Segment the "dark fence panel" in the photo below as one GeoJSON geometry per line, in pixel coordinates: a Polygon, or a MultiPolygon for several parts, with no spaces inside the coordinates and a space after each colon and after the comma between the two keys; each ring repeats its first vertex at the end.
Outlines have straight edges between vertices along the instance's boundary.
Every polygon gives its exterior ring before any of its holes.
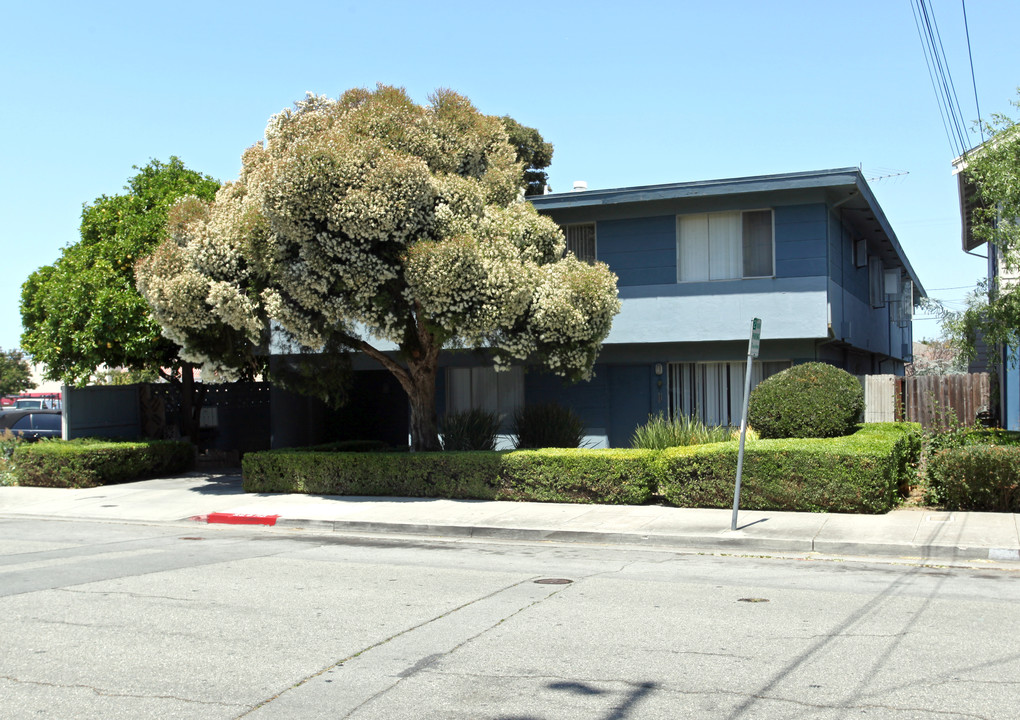
{"type": "Polygon", "coordinates": [[[897,377],[897,396],[900,406],[899,419],[921,423],[924,428],[944,428],[954,425],[971,425],[983,414],[989,410],[990,386],[987,372],[960,375],[897,377]]]}
{"type": "MultiPolygon", "coordinates": [[[[67,437],[96,437],[133,439],[142,438],[173,439],[179,437],[179,419],[181,411],[181,394],[178,386],[167,383],[153,383],[121,386],[91,386],[83,388],[65,388],[64,413],[66,417],[67,437]]],[[[203,450],[217,450],[241,453],[270,448],[270,389],[268,383],[232,383],[220,385],[199,385],[204,391],[199,448],[203,450]]]]}

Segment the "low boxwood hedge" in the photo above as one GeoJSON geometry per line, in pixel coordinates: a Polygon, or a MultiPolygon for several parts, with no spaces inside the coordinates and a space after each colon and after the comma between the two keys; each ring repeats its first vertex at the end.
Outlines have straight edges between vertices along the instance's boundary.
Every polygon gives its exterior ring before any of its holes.
{"type": "MultiPolygon", "coordinates": [[[[344,495],[374,495],[628,504],[647,503],[657,492],[676,505],[690,507],[731,507],[738,449],[736,441],[719,444],[655,450],[550,449],[507,452],[383,453],[337,453],[284,450],[249,453],[243,459],[244,488],[249,492],[289,492],[344,495]]],[[[911,424],[870,424],[851,436],[821,440],[778,440],[749,442],[745,451],[741,508],[753,509],[880,513],[891,509],[905,490],[920,449],[919,426],[911,424]]]]}
{"type": "Polygon", "coordinates": [[[194,462],[194,447],[186,442],[172,441],[118,442],[92,440],[44,441],[36,443],[16,443],[7,462],[7,472],[16,484],[26,486],[84,488],[126,482],[143,478],[185,471],[191,468],[194,462]]]}
{"type": "Polygon", "coordinates": [[[287,492],[338,495],[388,496],[623,504],[639,504],[649,500],[656,483],[651,452],[641,450],[589,450],[548,449],[544,450],[504,452],[383,453],[310,453],[292,450],[279,450],[245,454],[242,461],[244,487],[247,492],[287,492]]]}
{"type": "Polygon", "coordinates": [[[501,454],[497,499],[525,501],[572,502],[609,504],[642,504],[648,501],[657,489],[658,481],[655,451],[627,449],[594,450],[590,449],[544,449],[517,451],[501,454]]]}
{"type": "MultiPolygon", "coordinates": [[[[892,509],[906,490],[920,451],[920,427],[912,424],[868,424],[851,436],[827,439],[760,440],[747,444],[745,449],[740,506],[745,509],[829,512],[882,513],[892,509]]],[[[660,490],[667,501],[682,507],[732,507],[738,452],[737,444],[733,442],[663,450],[660,460],[662,465],[660,490]]]]}
{"type": "Polygon", "coordinates": [[[349,452],[308,452],[287,449],[248,453],[242,459],[244,488],[247,492],[266,493],[307,493],[312,494],[495,499],[495,487],[492,481],[498,474],[500,455],[492,452],[435,453],[349,452]]]}
{"type": "Polygon", "coordinates": [[[948,510],[965,510],[1020,513],[1020,445],[1013,443],[1005,445],[973,445],[939,450],[928,456],[926,502],[940,505],[948,510]]]}

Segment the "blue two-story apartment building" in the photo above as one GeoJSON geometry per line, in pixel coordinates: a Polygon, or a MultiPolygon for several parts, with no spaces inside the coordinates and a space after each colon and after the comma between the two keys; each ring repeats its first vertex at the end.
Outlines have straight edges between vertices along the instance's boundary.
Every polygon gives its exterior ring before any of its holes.
{"type": "MultiPolygon", "coordinates": [[[[530,198],[536,208],[563,227],[568,249],[584,260],[605,262],[617,276],[622,307],[601,350],[591,380],[571,385],[539,367],[516,366],[497,374],[484,350],[444,351],[437,381],[437,411],[442,413],[477,407],[500,413],[507,431],[515,408],[551,401],[571,407],[583,418],[592,446],[628,447],[635,428],[652,414],[697,415],[710,425],[739,425],[751,319],[762,318],[760,353],[752,374],[755,383],[798,362],[825,361],[857,374],[901,374],[911,355],[911,310],[925,293],[879,204],[857,168],[552,194],[530,198]]],[[[311,408],[311,401],[277,391],[273,427],[274,447],[342,437],[375,438],[402,445],[408,434],[406,397],[390,374],[366,358],[361,358],[348,409],[333,419],[311,408]]]]}
{"type": "Polygon", "coordinates": [[[749,335],[753,317],[762,318],[760,356],[754,368],[754,383],[797,362],[824,361],[858,374],[900,374],[911,359],[911,311],[924,292],[888,221],[858,168],[552,194],[530,198],[537,209],[563,227],[569,249],[582,259],[605,262],[617,276],[622,308],[600,353],[592,380],[571,385],[537,368],[518,368],[497,374],[475,354],[445,356],[439,387],[440,411],[482,407],[508,415],[520,404],[553,401],[570,406],[581,415],[595,444],[627,447],[635,428],[654,413],[697,415],[711,425],[739,425],[749,335]]]}

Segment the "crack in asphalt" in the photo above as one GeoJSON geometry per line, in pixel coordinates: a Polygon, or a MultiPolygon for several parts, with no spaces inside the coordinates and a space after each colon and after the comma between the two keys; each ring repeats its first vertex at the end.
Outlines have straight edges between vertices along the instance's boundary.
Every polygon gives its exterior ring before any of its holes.
{"type": "MultiPolygon", "coordinates": [[[[465,639],[453,647],[446,651],[428,656],[401,673],[398,680],[365,700],[342,717],[349,718],[361,708],[391,691],[407,678],[412,676],[434,664],[443,658],[451,655],[458,650],[501,625],[512,618],[548,600],[566,589],[570,585],[551,591],[545,596],[531,602],[506,616],[472,636],[465,639]]],[[[528,582],[533,582],[535,578],[515,583],[478,600],[483,600],[528,582]]],[[[474,603],[467,603],[456,610],[461,609],[474,603]]]]}
{"type": "MultiPolygon", "coordinates": [[[[395,639],[429,625],[473,605],[498,595],[510,589],[534,581],[531,577],[511,584],[480,597],[476,598],[368,646],[305,677],[270,697],[256,704],[235,718],[237,720],[246,716],[277,699],[286,693],[296,689],[332,670],[341,667],[346,663],[372,650],[387,644],[395,639]]],[[[560,589],[518,610],[472,637],[467,639],[448,651],[425,659],[433,658],[428,664],[434,663],[437,659],[458,649],[470,641],[499,625],[507,619],[562,591],[560,589]]],[[[346,717],[375,698],[387,692],[409,675],[403,675],[394,684],[370,697],[353,709],[346,717]]]]}
{"type": "Polygon", "coordinates": [[[194,704],[232,708],[245,706],[239,703],[229,703],[199,700],[174,695],[129,693],[121,692],[78,683],[59,683],[44,681],[22,679],[7,675],[0,675],[0,680],[7,680],[14,683],[52,688],[79,689],[87,690],[104,697],[117,697],[147,699],[161,699],[172,700],[194,704]]]}

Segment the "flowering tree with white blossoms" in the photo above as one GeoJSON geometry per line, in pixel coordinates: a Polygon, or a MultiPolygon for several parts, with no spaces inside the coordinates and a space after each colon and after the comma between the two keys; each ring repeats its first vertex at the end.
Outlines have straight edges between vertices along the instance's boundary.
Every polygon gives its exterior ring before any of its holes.
{"type": "MultiPolygon", "coordinates": [[[[435,398],[439,351],[445,347],[489,348],[498,369],[516,360],[542,364],[572,381],[589,378],[598,351],[619,308],[615,276],[601,263],[587,264],[566,253],[561,229],[523,200],[523,174],[500,118],[482,115],[463,97],[446,90],[436,91],[424,107],[413,103],[402,89],[380,86],[374,91],[352,89],[336,100],[312,95],[269,120],[264,140],[245,151],[238,181],[224,185],[211,205],[193,198],[182,200],[171,219],[170,238],[138,267],[139,287],[169,337],[200,354],[201,348],[189,340],[220,320],[258,342],[271,319],[306,348],[343,345],[374,358],[394,375],[410,398],[412,449],[439,450],[435,398]],[[397,354],[380,350],[380,340],[397,344],[397,354]]],[[[215,365],[215,355],[202,358],[215,365]]]]}

